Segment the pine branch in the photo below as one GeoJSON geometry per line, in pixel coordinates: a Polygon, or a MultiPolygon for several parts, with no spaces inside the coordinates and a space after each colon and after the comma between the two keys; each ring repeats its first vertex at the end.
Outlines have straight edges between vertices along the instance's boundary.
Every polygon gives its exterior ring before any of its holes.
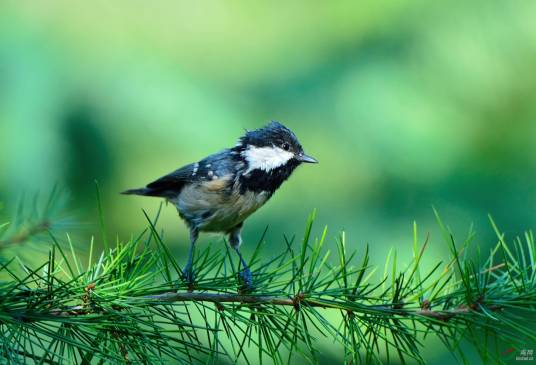
{"type": "Polygon", "coordinates": [[[27,203],[27,199],[21,198],[17,211],[17,213],[12,222],[8,222],[0,225],[0,250],[14,246],[28,243],[40,237],[44,236],[47,232],[67,228],[69,221],[61,214],[65,201],[65,195],[56,186],[45,201],[41,200],[38,194],[33,197],[30,204],[27,203]]]}
{"type": "Polygon", "coordinates": [[[43,220],[33,224],[29,227],[25,228],[11,236],[5,239],[0,240],[0,247],[23,243],[40,234],[47,232],[51,227],[51,223],[47,220],[43,220]]]}
{"type": "Polygon", "coordinates": [[[500,340],[514,345],[535,341],[536,285],[535,245],[532,234],[528,232],[523,243],[519,238],[510,247],[497,227],[498,243],[483,261],[467,259],[472,233],[461,244],[444,228],[445,241],[451,249],[451,259],[445,263],[440,262],[431,270],[422,273],[422,259],[429,245],[428,237],[420,247],[415,226],[413,260],[402,266],[393,253],[385,266],[383,279],[375,282],[375,268],[371,265],[367,247],[356,264],[357,252],[347,252],[345,234],[341,235],[336,245],[336,258],[324,247],[327,230],[317,239],[310,238],[314,217],[310,217],[301,244],[287,241],[287,249],[266,261],[258,260],[265,236],[260,239],[250,263],[255,273],[255,288],[242,288],[232,254],[208,246],[195,257],[196,283],[191,285],[181,281],[181,268],[157,233],[156,222],[149,221],[149,228],[137,238],[117,245],[93,258],[94,246],[91,240],[89,257],[82,260],[69,239],[67,248],[60,245],[54,234],[50,235],[51,249],[48,260],[35,269],[13,261],[0,266],[0,277],[10,278],[0,283],[0,358],[12,363],[30,361],[52,363],[66,362],[87,363],[106,361],[125,363],[153,363],[174,360],[185,363],[215,363],[224,360],[249,363],[254,357],[276,363],[289,363],[298,357],[313,363],[319,352],[316,345],[318,337],[329,337],[338,343],[348,364],[387,363],[394,359],[424,363],[422,356],[423,339],[434,335],[463,360],[461,343],[468,342],[475,346],[484,361],[500,363],[508,360],[500,356],[500,340]]]}
{"type": "MultiPolygon", "coordinates": [[[[262,305],[289,306],[298,310],[301,306],[328,309],[335,309],[355,312],[355,307],[352,305],[346,306],[344,302],[330,303],[326,303],[313,299],[308,299],[304,294],[300,294],[292,298],[281,296],[262,296],[238,294],[199,293],[187,292],[183,293],[173,292],[165,292],[165,293],[147,296],[138,297],[137,305],[142,306],[150,306],[156,303],[189,302],[207,302],[216,304],[231,303],[235,303],[247,305],[262,305]]],[[[412,316],[418,316],[434,318],[443,321],[447,321],[453,317],[466,315],[474,312],[478,312],[478,307],[474,305],[471,308],[464,305],[448,310],[432,310],[424,306],[420,309],[411,309],[405,310],[397,309],[398,304],[391,304],[382,306],[371,306],[366,308],[365,313],[369,313],[374,310],[379,311],[384,310],[387,315],[412,316]]],[[[99,312],[95,312],[83,305],[52,309],[46,313],[41,313],[42,316],[57,316],[66,317],[81,316],[99,312]]],[[[488,306],[488,310],[495,312],[506,309],[506,306],[495,305],[493,306],[488,306]]],[[[17,320],[30,321],[31,319],[18,316],[17,320]]]]}

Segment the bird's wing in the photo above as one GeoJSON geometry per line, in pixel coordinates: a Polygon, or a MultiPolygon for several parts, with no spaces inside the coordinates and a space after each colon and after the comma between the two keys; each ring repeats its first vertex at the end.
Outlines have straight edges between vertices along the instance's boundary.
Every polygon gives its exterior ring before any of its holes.
{"type": "Polygon", "coordinates": [[[197,163],[193,163],[182,167],[169,174],[162,177],[150,183],[145,188],[149,190],[147,195],[170,197],[177,195],[182,189],[185,184],[196,180],[194,172],[196,169],[197,163]]]}
{"type": "Polygon", "coordinates": [[[171,173],[160,178],[152,182],[145,187],[140,189],[133,189],[123,192],[123,194],[129,194],[170,198],[175,198],[182,190],[186,184],[204,181],[217,181],[222,178],[225,179],[221,181],[228,181],[230,175],[235,171],[236,167],[231,157],[230,158],[228,149],[210,156],[196,163],[193,163],[180,168],[171,173]]]}

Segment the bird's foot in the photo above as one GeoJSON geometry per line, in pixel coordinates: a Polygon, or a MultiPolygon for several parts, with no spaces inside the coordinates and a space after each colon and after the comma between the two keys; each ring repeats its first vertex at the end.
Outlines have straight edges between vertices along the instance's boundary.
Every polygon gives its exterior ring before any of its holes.
{"type": "Polygon", "coordinates": [[[185,267],[182,272],[182,278],[184,282],[190,285],[193,285],[195,281],[195,274],[192,268],[190,267],[185,267]]]}
{"type": "Polygon", "coordinates": [[[243,271],[238,274],[239,275],[239,279],[241,286],[241,290],[244,291],[250,291],[254,289],[253,284],[253,277],[252,273],[250,269],[246,267],[243,271]]]}

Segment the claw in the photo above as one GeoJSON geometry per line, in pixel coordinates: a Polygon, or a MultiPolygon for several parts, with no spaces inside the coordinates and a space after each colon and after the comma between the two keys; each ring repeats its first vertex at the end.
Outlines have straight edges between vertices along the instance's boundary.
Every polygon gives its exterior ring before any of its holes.
{"type": "Polygon", "coordinates": [[[242,290],[246,291],[250,291],[254,288],[253,285],[253,277],[252,273],[250,269],[246,267],[243,271],[239,273],[239,277],[242,285],[242,290]]]}
{"type": "Polygon", "coordinates": [[[187,267],[183,269],[182,274],[182,279],[188,284],[193,284],[195,281],[195,274],[192,269],[192,268],[187,267]]]}

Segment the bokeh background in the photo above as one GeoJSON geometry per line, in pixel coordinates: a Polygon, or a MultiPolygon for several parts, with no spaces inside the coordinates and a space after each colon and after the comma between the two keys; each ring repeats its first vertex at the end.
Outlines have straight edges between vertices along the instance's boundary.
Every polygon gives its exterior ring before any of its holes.
{"type": "MultiPolygon", "coordinates": [[[[0,4],[0,200],[11,208],[23,192],[47,191],[57,182],[71,191],[70,208],[81,224],[82,242],[98,231],[94,179],[99,181],[109,234],[127,239],[145,226],[142,208],[154,215],[160,203],[155,199],[119,196],[118,191],[140,186],[187,163],[234,144],[245,128],[254,129],[275,118],[294,130],[309,153],[321,160],[319,165],[301,167],[266,206],[246,222],[245,242],[257,240],[266,225],[270,226],[267,240],[275,251],[283,247],[282,234],[301,236],[307,214],[317,207],[317,230],[328,224],[332,241],[344,229],[352,247],[360,249],[370,242],[375,263],[382,264],[389,249],[396,246],[402,261],[411,255],[412,225],[416,219],[422,233],[431,232],[433,250],[427,255],[430,264],[446,257],[448,250],[438,235],[432,205],[460,236],[473,224],[484,251],[496,242],[486,216],[491,213],[509,238],[535,226],[536,190],[536,25],[536,1],[418,1],[260,2],[238,1],[180,2],[170,1],[88,2],[3,0],[0,4]]],[[[160,225],[165,231],[166,241],[179,255],[187,249],[187,232],[171,206],[165,208],[160,225]]],[[[430,363],[443,364],[452,360],[432,342],[426,353],[430,363]]],[[[337,351],[325,341],[326,364],[338,357],[337,351]]],[[[220,240],[209,236],[201,241],[220,240]]]]}

